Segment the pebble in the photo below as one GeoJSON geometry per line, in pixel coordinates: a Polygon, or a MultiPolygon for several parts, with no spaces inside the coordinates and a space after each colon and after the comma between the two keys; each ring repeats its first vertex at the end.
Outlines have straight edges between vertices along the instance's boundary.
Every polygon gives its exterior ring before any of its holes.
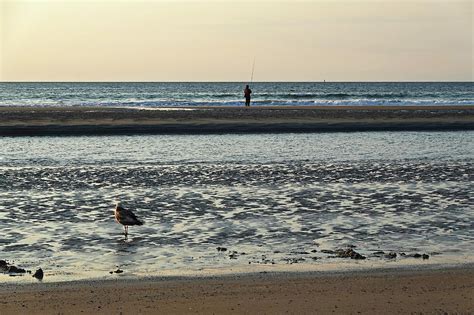
{"type": "Polygon", "coordinates": [[[395,252],[391,252],[389,253],[384,255],[385,258],[390,259],[394,259],[398,256],[397,255],[395,252]]]}
{"type": "Polygon", "coordinates": [[[35,273],[34,272],[33,277],[39,280],[42,280],[44,276],[44,273],[42,269],[40,268],[38,269],[37,269],[35,273]]]}

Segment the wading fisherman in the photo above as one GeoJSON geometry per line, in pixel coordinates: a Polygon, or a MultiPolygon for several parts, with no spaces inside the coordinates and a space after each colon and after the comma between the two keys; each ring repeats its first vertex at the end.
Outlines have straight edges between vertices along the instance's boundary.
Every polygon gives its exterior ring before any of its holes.
{"type": "Polygon", "coordinates": [[[249,85],[246,85],[246,88],[244,89],[245,105],[246,106],[250,106],[251,96],[252,91],[251,90],[249,87],[249,85]]]}

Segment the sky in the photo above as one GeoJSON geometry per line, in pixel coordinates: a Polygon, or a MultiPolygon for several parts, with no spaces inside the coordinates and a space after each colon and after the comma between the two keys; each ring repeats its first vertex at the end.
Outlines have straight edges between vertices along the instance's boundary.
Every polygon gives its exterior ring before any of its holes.
{"type": "Polygon", "coordinates": [[[473,44],[473,0],[306,0],[255,0],[251,1],[211,0],[81,0],[0,0],[0,81],[249,81],[255,59],[254,81],[472,81],[474,69],[473,44]]]}

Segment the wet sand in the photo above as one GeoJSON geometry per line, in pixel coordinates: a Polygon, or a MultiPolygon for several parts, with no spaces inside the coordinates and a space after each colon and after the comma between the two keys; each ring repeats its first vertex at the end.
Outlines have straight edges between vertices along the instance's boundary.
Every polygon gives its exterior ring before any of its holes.
{"type": "Polygon", "coordinates": [[[268,132],[273,133],[285,132],[382,131],[417,131],[440,130],[474,130],[474,106],[303,106],[271,106],[267,107],[217,107],[167,108],[75,107],[0,107],[0,136],[70,135],[133,134],[244,133],[268,132]]]}
{"type": "Polygon", "coordinates": [[[471,314],[474,310],[474,268],[415,271],[402,270],[396,271],[376,271],[368,273],[269,273],[202,278],[161,278],[136,280],[97,281],[26,285],[0,285],[0,314],[94,314],[184,314],[188,313],[209,314],[265,314],[279,314],[283,313],[302,314],[330,313],[347,314],[398,314],[402,313],[457,314],[471,314]]]}

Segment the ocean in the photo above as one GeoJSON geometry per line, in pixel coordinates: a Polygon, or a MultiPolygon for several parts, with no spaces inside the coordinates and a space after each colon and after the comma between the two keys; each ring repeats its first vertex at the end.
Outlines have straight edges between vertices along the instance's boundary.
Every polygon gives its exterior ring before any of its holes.
{"type": "MultiPolygon", "coordinates": [[[[243,105],[243,91],[245,83],[234,82],[232,83],[0,83],[0,106],[110,106],[133,107],[168,107],[191,106],[230,106],[243,105]]],[[[310,105],[469,105],[474,105],[474,86],[472,82],[446,83],[442,82],[422,83],[405,82],[393,83],[345,83],[341,82],[313,83],[288,83],[257,82],[250,84],[253,91],[253,104],[258,106],[293,105],[305,106],[310,105]]]]}
{"type": "MultiPolygon", "coordinates": [[[[97,278],[102,279],[156,275],[204,275],[225,272],[256,272],[316,270],[340,270],[458,265],[474,262],[474,188],[473,181],[474,132],[365,132],[341,133],[103,136],[49,137],[0,137],[0,257],[20,267],[32,270],[41,267],[45,272],[44,282],[97,278]],[[130,227],[128,239],[124,238],[122,226],[114,221],[113,212],[115,201],[120,201],[146,223],[141,227],[130,227]],[[363,260],[337,257],[337,250],[350,248],[367,258],[363,260]],[[428,259],[417,258],[417,254],[428,255],[428,259]],[[123,273],[112,273],[119,268],[123,273]]],[[[0,273],[0,282],[19,281],[37,281],[29,275],[13,277],[0,273]]],[[[104,84],[104,90],[109,91],[113,85],[104,84]]],[[[61,90],[69,84],[58,84],[61,90]]]]}

